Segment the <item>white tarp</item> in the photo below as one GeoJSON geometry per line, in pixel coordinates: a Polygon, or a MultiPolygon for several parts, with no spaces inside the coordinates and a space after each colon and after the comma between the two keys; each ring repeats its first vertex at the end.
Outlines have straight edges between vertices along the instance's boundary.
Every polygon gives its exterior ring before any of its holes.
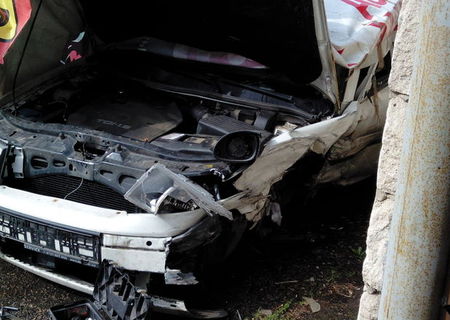
{"type": "Polygon", "coordinates": [[[367,66],[375,62],[379,55],[384,56],[390,48],[393,40],[393,36],[396,30],[399,11],[401,4],[401,0],[324,0],[330,38],[333,48],[333,54],[336,62],[341,65],[348,68],[354,68],[360,66],[367,66]]]}

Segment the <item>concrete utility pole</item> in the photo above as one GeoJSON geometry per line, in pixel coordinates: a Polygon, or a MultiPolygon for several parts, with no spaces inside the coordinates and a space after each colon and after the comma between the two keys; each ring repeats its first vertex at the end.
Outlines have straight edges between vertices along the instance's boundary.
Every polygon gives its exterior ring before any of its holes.
{"type": "Polygon", "coordinates": [[[429,0],[422,2],[422,9],[420,13],[415,65],[411,84],[409,108],[407,112],[399,178],[397,187],[394,213],[391,227],[378,320],[427,320],[438,319],[441,310],[442,298],[449,252],[450,230],[450,109],[450,0],[429,0]]]}

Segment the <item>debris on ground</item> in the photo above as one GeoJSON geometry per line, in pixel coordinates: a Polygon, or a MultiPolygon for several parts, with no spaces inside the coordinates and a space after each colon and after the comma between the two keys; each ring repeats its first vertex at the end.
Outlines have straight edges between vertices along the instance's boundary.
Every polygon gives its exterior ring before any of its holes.
{"type": "Polygon", "coordinates": [[[317,301],[312,298],[306,297],[304,297],[303,300],[304,303],[310,307],[312,313],[316,313],[320,311],[321,310],[321,306],[320,305],[317,301]]]}

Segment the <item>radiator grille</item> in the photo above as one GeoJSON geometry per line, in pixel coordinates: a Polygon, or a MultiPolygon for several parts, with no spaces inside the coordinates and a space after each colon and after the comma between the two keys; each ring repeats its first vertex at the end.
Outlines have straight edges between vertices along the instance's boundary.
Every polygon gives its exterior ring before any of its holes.
{"type": "Polygon", "coordinates": [[[5,181],[5,185],[18,189],[38,194],[62,199],[66,197],[67,200],[94,206],[118,210],[124,210],[130,213],[142,212],[134,205],[123,198],[123,195],[104,185],[84,179],[82,183],[80,178],[61,175],[48,175],[38,177],[23,179],[17,179],[5,181]]]}

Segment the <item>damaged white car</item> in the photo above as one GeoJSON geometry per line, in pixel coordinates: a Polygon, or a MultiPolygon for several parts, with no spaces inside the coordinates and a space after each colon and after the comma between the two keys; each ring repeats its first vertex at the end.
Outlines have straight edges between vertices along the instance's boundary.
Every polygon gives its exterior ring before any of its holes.
{"type": "MultiPolygon", "coordinates": [[[[324,183],[351,184],[375,173],[387,103],[387,83],[390,55],[400,2],[379,0],[235,1],[221,3],[204,1],[142,1],[117,7],[106,1],[70,0],[30,1],[15,1],[15,10],[2,9],[0,36],[9,41],[0,43],[2,88],[0,119],[0,236],[1,258],[35,274],[85,293],[92,293],[97,268],[104,258],[135,274],[136,282],[144,287],[156,274],[170,285],[195,285],[203,269],[226,258],[246,231],[266,220],[281,223],[285,204],[324,183]]],[[[155,297],[154,305],[162,311],[193,314],[181,301],[155,297]]],[[[197,312],[198,317],[214,315],[197,312]]]]}

